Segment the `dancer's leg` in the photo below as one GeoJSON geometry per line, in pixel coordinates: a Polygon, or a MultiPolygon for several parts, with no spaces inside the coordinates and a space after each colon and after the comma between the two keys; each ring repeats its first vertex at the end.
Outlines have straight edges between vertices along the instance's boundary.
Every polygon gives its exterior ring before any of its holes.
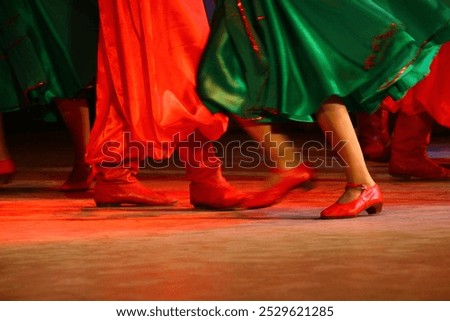
{"type": "MultiPolygon", "coordinates": [[[[347,179],[347,183],[363,184],[371,188],[375,183],[370,174],[367,167],[353,126],[347,110],[345,106],[338,98],[330,98],[320,109],[317,115],[318,122],[324,132],[333,132],[333,138],[332,147],[336,147],[337,144],[345,143],[340,150],[340,156],[346,164],[344,168],[345,174],[347,179]]],[[[361,192],[350,189],[343,194],[339,200],[340,203],[346,203],[358,197],[361,192]]]]}
{"type": "Polygon", "coordinates": [[[238,191],[228,183],[228,181],[223,177],[220,159],[216,155],[213,145],[200,133],[196,131],[188,137],[187,141],[181,142],[178,150],[181,160],[185,163],[186,169],[186,176],[190,183],[190,201],[192,205],[198,208],[215,209],[223,210],[225,209],[242,208],[243,204],[247,197],[245,194],[238,191]]]}
{"type": "Polygon", "coordinates": [[[262,148],[266,158],[268,158],[269,166],[273,166],[279,170],[287,170],[297,166],[301,161],[301,152],[296,148],[291,140],[287,135],[279,133],[273,133],[271,124],[257,124],[250,120],[246,120],[238,118],[237,121],[250,137],[260,144],[262,148]]]}
{"type": "Polygon", "coordinates": [[[336,203],[322,211],[321,216],[324,218],[342,218],[355,217],[361,212],[365,210],[370,214],[375,214],[381,210],[383,200],[380,189],[371,176],[366,165],[357,137],[346,108],[338,97],[330,97],[321,107],[317,115],[318,121],[324,132],[331,132],[334,140],[330,142],[334,148],[341,143],[340,156],[346,164],[344,168],[347,182],[346,189],[336,203]]]}
{"type": "Polygon", "coordinates": [[[93,180],[93,173],[90,165],[85,162],[86,147],[89,139],[90,131],[90,124],[88,102],[84,99],[58,99],[56,102],[60,113],[69,131],[73,145],[74,155],[74,159],[73,168],[66,181],[59,188],[59,190],[66,191],[85,190],[89,188],[93,180]]]}
{"type": "Polygon", "coordinates": [[[426,111],[413,115],[409,115],[400,111],[396,121],[393,136],[391,150],[392,155],[389,164],[389,173],[395,177],[407,178],[408,179],[412,177],[430,180],[450,180],[450,170],[441,166],[433,160],[429,158],[427,149],[430,143],[430,138],[434,121],[426,111]]]}
{"type": "Polygon", "coordinates": [[[385,162],[389,160],[390,154],[390,147],[391,139],[389,131],[389,118],[390,112],[381,108],[372,114],[369,114],[361,112],[357,113],[359,131],[358,136],[362,151],[366,159],[381,162],[385,162]]]}
{"type": "Polygon", "coordinates": [[[267,181],[268,187],[259,192],[254,195],[246,202],[245,206],[250,209],[266,207],[276,204],[278,202],[292,190],[298,187],[311,188],[310,182],[314,174],[312,169],[305,166],[301,161],[301,154],[287,136],[283,134],[276,134],[272,133],[272,125],[256,124],[251,121],[237,118],[238,122],[251,138],[255,139],[261,146],[265,154],[274,164],[268,164],[275,167],[270,171],[267,181]]]}

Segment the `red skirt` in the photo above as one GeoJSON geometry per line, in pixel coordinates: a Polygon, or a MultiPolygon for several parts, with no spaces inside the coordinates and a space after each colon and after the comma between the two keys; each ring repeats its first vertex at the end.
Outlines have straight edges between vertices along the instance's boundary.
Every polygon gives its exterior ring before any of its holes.
{"type": "Polygon", "coordinates": [[[197,130],[208,139],[216,140],[225,132],[229,119],[223,114],[212,114],[202,103],[196,93],[196,71],[210,31],[202,0],[193,1],[177,0],[164,1],[100,0],[100,28],[98,57],[96,118],[87,150],[86,160],[90,163],[115,162],[130,158],[143,159],[147,157],[158,159],[169,157],[175,148],[174,142],[183,141],[188,135],[197,130]]]}
{"type": "Polygon", "coordinates": [[[429,75],[408,91],[405,97],[398,101],[394,101],[391,99],[386,99],[383,103],[383,107],[394,113],[400,110],[407,115],[415,115],[425,111],[429,113],[438,123],[446,127],[450,127],[450,43],[446,43],[441,48],[430,68],[431,68],[429,75]]]}

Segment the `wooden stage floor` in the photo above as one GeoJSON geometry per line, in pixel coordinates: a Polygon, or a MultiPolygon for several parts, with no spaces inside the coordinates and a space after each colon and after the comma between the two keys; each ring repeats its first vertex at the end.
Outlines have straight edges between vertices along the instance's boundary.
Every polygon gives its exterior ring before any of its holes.
{"type": "MultiPolygon", "coordinates": [[[[319,171],[317,188],[307,192],[296,190],[280,203],[271,208],[247,211],[197,211],[189,205],[188,184],[181,169],[143,169],[140,178],[145,185],[176,197],[180,201],[172,208],[140,207],[98,209],[92,199],[92,192],[66,194],[51,190],[53,186],[60,184],[70,169],[70,145],[63,133],[13,134],[11,149],[19,167],[14,182],[0,187],[0,300],[261,300],[320,300],[450,300],[450,182],[399,181],[389,177],[386,164],[369,162],[370,171],[384,191],[385,201],[383,213],[373,216],[363,215],[355,219],[326,221],[318,219],[321,209],[335,201],[344,186],[342,172],[337,168],[325,168],[319,171]]],[[[224,172],[234,186],[249,192],[258,190],[263,183],[264,172],[261,168],[242,170],[234,168],[224,172]]],[[[432,143],[432,156],[449,156],[450,139],[445,135],[432,143]]]]}

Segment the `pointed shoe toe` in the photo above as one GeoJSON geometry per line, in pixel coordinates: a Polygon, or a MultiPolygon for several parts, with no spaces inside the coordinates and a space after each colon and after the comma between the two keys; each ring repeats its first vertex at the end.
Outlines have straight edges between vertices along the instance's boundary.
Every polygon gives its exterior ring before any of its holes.
{"type": "Polygon", "coordinates": [[[94,189],[94,200],[98,208],[99,207],[106,207],[135,206],[171,206],[175,204],[176,200],[171,199],[161,193],[150,190],[138,182],[123,183],[107,182],[98,182],[94,189]]]}
{"type": "Polygon", "coordinates": [[[450,170],[428,158],[429,157],[423,157],[419,159],[399,160],[395,159],[391,159],[388,171],[391,176],[398,179],[403,179],[408,180],[414,178],[424,180],[441,181],[445,181],[450,180],[450,170]]]}

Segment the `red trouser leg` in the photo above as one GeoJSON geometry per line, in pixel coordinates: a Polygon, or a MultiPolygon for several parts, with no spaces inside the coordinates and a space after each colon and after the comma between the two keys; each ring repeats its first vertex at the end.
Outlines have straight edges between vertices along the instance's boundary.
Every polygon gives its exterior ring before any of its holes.
{"type": "Polygon", "coordinates": [[[396,121],[395,127],[392,138],[391,151],[391,157],[389,165],[389,172],[392,176],[405,177],[405,178],[414,177],[424,179],[450,179],[450,171],[442,167],[430,159],[427,154],[427,148],[430,142],[430,136],[433,124],[432,118],[425,112],[415,115],[410,116],[400,112],[396,121]]]}
{"type": "Polygon", "coordinates": [[[357,115],[359,127],[359,131],[358,136],[363,154],[366,159],[376,161],[384,162],[389,160],[390,152],[390,139],[391,141],[389,130],[389,112],[380,108],[375,113],[370,115],[366,113],[358,113],[357,115]]]}
{"type": "Polygon", "coordinates": [[[191,204],[198,208],[217,209],[228,209],[241,207],[246,198],[243,193],[236,191],[226,180],[222,175],[221,162],[216,156],[211,142],[206,141],[204,137],[197,132],[190,136],[187,142],[182,142],[179,147],[179,154],[181,159],[186,166],[186,176],[190,183],[190,200],[191,204]]]}

